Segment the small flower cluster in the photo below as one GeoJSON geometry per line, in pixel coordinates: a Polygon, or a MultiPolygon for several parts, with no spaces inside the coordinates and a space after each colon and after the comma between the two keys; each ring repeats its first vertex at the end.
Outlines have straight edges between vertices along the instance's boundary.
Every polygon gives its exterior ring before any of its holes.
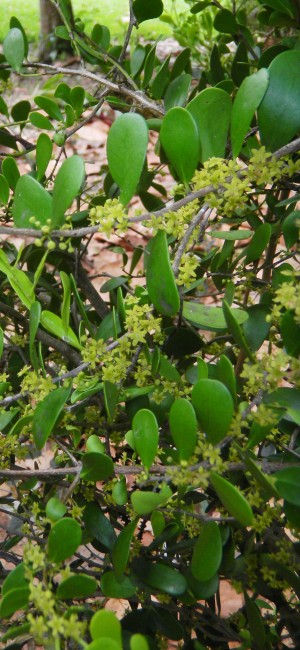
{"type": "Polygon", "coordinates": [[[84,346],[81,352],[83,361],[89,364],[92,369],[95,369],[97,365],[101,363],[105,357],[106,351],[106,345],[103,339],[98,339],[98,340],[84,336],[81,338],[81,342],[85,345],[84,346]]]}
{"type": "Polygon", "coordinates": [[[184,235],[192,218],[197,212],[199,209],[199,200],[194,200],[187,205],[182,207],[176,212],[171,211],[159,216],[155,215],[151,215],[150,219],[145,224],[147,227],[152,229],[154,235],[160,230],[164,230],[168,235],[172,235],[177,239],[181,239],[184,235]]]}
{"type": "Polygon", "coordinates": [[[126,313],[125,326],[133,346],[146,342],[146,335],[151,334],[155,342],[162,343],[161,320],[163,319],[154,317],[149,304],[142,304],[137,296],[127,296],[125,303],[126,313]]]}
{"type": "Polygon", "coordinates": [[[300,286],[297,278],[292,276],[288,279],[291,281],[283,282],[275,292],[274,301],[274,305],[271,316],[271,320],[279,320],[282,315],[282,310],[291,310],[295,312],[295,319],[300,325],[300,286]]]}
{"type": "Polygon", "coordinates": [[[103,206],[98,206],[91,208],[89,216],[91,225],[95,226],[99,226],[99,232],[103,232],[108,239],[115,230],[117,234],[122,234],[126,232],[128,228],[128,217],[124,210],[123,205],[116,199],[108,199],[103,206]]]}
{"type": "Polygon", "coordinates": [[[184,285],[188,289],[197,278],[196,271],[199,265],[199,258],[195,254],[191,253],[186,253],[182,256],[179,268],[179,273],[177,279],[177,284],[180,286],[184,285]]]}

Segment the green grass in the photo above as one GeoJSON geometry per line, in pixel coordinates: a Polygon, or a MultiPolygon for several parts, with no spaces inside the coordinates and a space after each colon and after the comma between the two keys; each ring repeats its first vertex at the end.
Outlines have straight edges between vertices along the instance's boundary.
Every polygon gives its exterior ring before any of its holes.
{"type": "MultiPolygon", "coordinates": [[[[89,33],[91,26],[97,22],[108,26],[113,37],[117,37],[123,34],[126,25],[122,19],[128,17],[128,0],[73,0],[74,14],[82,18],[86,25],[86,31],[89,33]]],[[[39,33],[39,4],[38,0],[0,0],[0,40],[2,42],[9,28],[9,18],[14,15],[18,17],[24,28],[30,41],[37,41],[39,33]]],[[[157,37],[159,34],[166,35],[170,34],[170,29],[167,24],[157,21],[148,21],[140,27],[140,33],[146,37],[157,37]]],[[[176,0],[176,5],[181,8],[188,8],[183,0],[176,0]]],[[[165,5],[167,10],[172,4],[172,0],[166,0],[165,5]]]]}

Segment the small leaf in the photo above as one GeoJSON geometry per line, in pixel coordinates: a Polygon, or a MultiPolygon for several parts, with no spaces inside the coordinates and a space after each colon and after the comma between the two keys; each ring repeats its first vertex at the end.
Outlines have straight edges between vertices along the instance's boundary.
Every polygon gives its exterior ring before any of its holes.
{"type": "Polygon", "coordinates": [[[105,453],[105,445],[102,443],[97,435],[93,434],[93,435],[89,436],[86,443],[86,447],[88,452],[105,453]]]}
{"type": "Polygon", "coordinates": [[[125,205],[129,202],[135,192],[143,169],[147,151],[148,141],[148,130],[146,122],[143,117],[135,113],[127,113],[118,117],[110,129],[107,140],[107,155],[110,172],[114,180],[118,185],[121,191],[120,197],[120,201],[125,205]]]}
{"type": "Polygon", "coordinates": [[[252,352],[249,347],[247,342],[243,331],[238,321],[236,320],[235,315],[236,310],[231,309],[225,300],[223,302],[223,311],[229,332],[231,333],[234,339],[237,343],[244,351],[247,356],[253,361],[253,356],[252,352]]]}
{"type": "Polygon", "coordinates": [[[62,283],[63,291],[63,300],[61,308],[61,317],[65,335],[67,334],[69,326],[70,315],[71,293],[71,288],[70,279],[68,275],[62,270],[60,273],[62,283]]]}
{"type": "Polygon", "coordinates": [[[250,526],[253,522],[253,512],[248,502],[241,492],[237,488],[224,478],[211,471],[210,478],[211,483],[221,502],[230,515],[231,515],[244,526],[250,526]]]}
{"type": "Polygon", "coordinates": [[[213,25],[216,30],[222,33],[235,35],[239,32],[239,26],[236,21],[235,17],[232,12],[227,9],[222,9],[216,14],[213,25]]]}
{"type": "Polygon", "coordinates": [[[51,140],[47,134],[41,133],[38,138],[36,146],[36,156],[37,176],[37,180],[41,180],[45,173],[48,165],[51,159],[53,147],[51,140]]]}
{"type": "Polygon", "coordinates": [[[19,228],[34,228],[35,226],[30,222],[31,217],[35,217],[40,222],[41,226],[48,225],[47,222],[51,218],[52,206],[52,197],[42,186],[36,179],[29,175],[22,175],[19,179],[16,185],[14,199],[12,208],[12,212],[14,220],[14,225],[19,228]]]}
{"type": "Polygon", "coordinates": [[[299,237],[300,215],[300,210],[296,210],[287,216],[283,223],[282,230],[285,243],[288,250],[298,241],[299,237]]]}
{"type": "Polygon", "coordinates": [[[247,617],[252,640],[258,650],[265,650],[266,646],[266,638],[265,629],[261,615],[259,609],[255,603],[248,595],[246,591],[244,593],[246,613],[247,617]]]}
{"type": "Polygon", "coordinates": [[[245,264],[255,261],[260,258],[266,247],[270,239],[272,233],[272,229],[270,223],[264,223],[259,226],[256,230],[249,244],[245,250],[246,255],[245,260],[245,264]]]}
{"type": "Polygon", "coordinates": [[[184,183],[188,183],[191,179],[195,171],[199,158],[198,135],[196,124],[192,116],[186,109],[179,107],[174,107],[168,111],[163,120],[160,132],[160,141],[170,162],[180,179],[184,183]]]}
{"type": "Polygon", "coordinates": [[[179,456],[180,460],[189,460],[194,451],[197,440],[197,422],[195,412],[191,403],[186,398],[181,398],[174,401],[169,414],[169,422],[171,434],[175,444],[179,452],[179,456]]]}
{"type": "Polygon", "coordinates": [[[101,545],[110,550],[116,539],[116,534],[109,520],[103,513],[98,504],[94,503],[88,503],[84,510],[83,517],[86,532],[92,539],[96,539],[101,545]]]}
{"type": "Polygon", "coordinates": [[[283,52],[276,57],[269,66],[269,85],[262,102],[258,110],[258,123],[262,144],[266,146],[267,150],[274,151],[288,143],[296,134],[300,128],[300,116],[298,108],[300,101],[300,54],[299,50],[295,49],[283,52]]]}
{"type": "Polygon", "coordinates": [[[134,634],[133,634],[130,640],[130,650],[149,650],[149,646],[145,638],[142,634],[138,633],[134,634]]]}
{"type": "Polygon", "coordinates": [[[184,577],[178,570],[160,562],[154,563],[142,561],[139,568],[139,572],[144,583],[148,585],[155,590],[162,591],[172,596],[178,596],[184,593],[186,590],[187,585],[184,577]]]}
{"type": "Polygon", "coordinates": [[[298,358],[300,351],[300,326],[296,321],[295,316],[292,310],[287,310],[282,317],[280,323],[280,329],[284,346],[287,353],[293,356],[298,358]]]}
{"type": "Polygon", "coordinates": [[[111,476],[114,472],[114,465],[112,459],[108,455],[101,453],[94,452],[90,452],[85,454],[82,458],[82,470],[80,475],[83,480],[95,482],[98,481],[104,481],[111,476]]]}
{"type": "Polygon", "coordinates": [[[35,299],[34,296],[34,288],[31,282],[25,272],[10,265],[6,256],[2,249],[0,251],[0,269],[7,277],[9,282],[19,298],[24,305],[29,309],[30,309],[35,299]]]}
{"type": "Polygon", "coordinates": [[[186,108],[194,119],[197,128],[200,147],[200,161],[204,162],[213,156],[218,157],[224,157],[231,114],[231,99],[228,93],[221,89],[217,88],[207,88],[199,94],[188,104],[186,108]]]}
{"type": "Polygon", "coordinates": [[[29,587],[20,587],[11,590],[2,597],[0,604],[0,617],[5,619],[8,618],[18,610],[26,609],[29,601],[29,593],[30,595],[29,587]]]}
{"type": "Polygon", "coordinates": [[[193,574],[196,579],[203,582],[211,580],[218,570],[222,560],[222,543],[220,531],[216,522],[209,522],[204,524],[194,547],[191,563],[191,569],[193,574]]]}
{"type": "Polygon", "coordinates": [[[145,515],[149,514],[158,507],[164,505],[169,499],[172,495],[172,491],[168,486],[164,486],[158,493],[153,493],[155,492],[137,490],[131,494],[131,500],[134,511],[141,515],[145,515]]]}
{"type": "Polygon", "coordinates": [[[4,205],[8,204],[9,196],[9,185],[4,175],[0,174],[0,202],[4,205]]]}
{"type": "Polygon", "coordinates": [[[59,584],[57,591],[57,597],[63,600],[84,599],[89,597],[93,595],[97,588],[97,582],[94,578],[84,574],[77,574],[68,577],[59,584]]]}
{"type": "Polygon", "coordinates": [[[151,301],[158,312],[167,316],[173,316],[179,311],[180,303],[178,290],[170,262],[167,240],[165,231],[160,230],[151,241],[150,247],[150,254],[147,259],[146,280],[146,285],[151,301]]]}
{"type": "Polygon", "coordinates": [[[253,235],[253,231],[244,229],[239,229],[241,230],[218,231],[210,231],[208,234],[214,238],[224,239],[226,241],[233,241],[247,239],[253,235]]]}
{"type": "Polygon", "coordinates": [[[49,393],[37,406],[34,412],[32,428],[33,428],[33,435],[35,444],[38,449],[42,449],[50,435],[57,422],[67,400],[70,394],[70,388],[60,387],[49,393]]]}
{"type": "Polygon", "coordinates": [[[63,224],[65,212],[79,193],[85,176],[85,167],[83,159],[77,155],[73,155],[64,161],[57,174],[54,185],[53,192],[52,219],[52,223],[53,227],[59,227],[63,224]]]}
{"type": "Polygon", "coordinates": [[[300,467],[290,467],[281,470],[272,476],[276,479],[275,481],[275,485],[281,497],[285,499],[286,501],[295,505],[300,505],[300,467]]]}
{"type": "Polygon", "coordinates": [[[146,2],[143,0],[134,0],[133,5],[133,11],[136,18],[139,24],[147,20],[156,18],[160,16],[164,10],[164,6],[162,0],[151,0],[151,2],[146,2]]]}
{"type": "Polygon", "coordinates": [[[22,32],[19,28],[13,27],[8,33],[3,42],[3,52],[7,61],[12,68],[18,72],[20,71],[23,61],[25,54],[25,45],[24,38],[22,32]]]}
{"type": "Polygon", "coordinates": [[[48,501],[46,505],[46,515],[52,522],[56,522],[57,521],[63,517],[67,511],[67,508],[65,504],[60,501],[57,497],[51,497],[48,501]]]}
{"type": "Polygon", "coordinates": [[[8,155],[2,162],[2,172],[8,183],[11,189],[15,190],[19,177],[20,179],[20,174],[19,169],[16,162],[14,158],[8,155]]]}
{"type": "Polygon", "coordinates": [[[271,392],[266,393],[263,398],[264,403],[285,408],[286,410],[286,417],[300,426],[300,390],[296,388],[281,387],[271,392]]]}
{"type": "Polygon", "coordinates": [[[182,73],[172,81],[169,85],[165,94],[164,103],[165,101],[165,111],[168,112],[171,108],[176,107],[183,107],[186,102],[190,87],[192,78],[190,74],[182,73]]]}
{"type": "Polygon", "coordinates": [[[123,575],[119,576],[115,571],[107,571],[102,575],[100,585],[101,585],[101,589],[104,595],[110,598],[125,599],[132,598],[136,594],[137,588],[132,582],[129,577],[123,575]]]}
{"type": "Polygon", "coordinates": [[[44,130],[52,130],[53,126],[51,122],[46,116],[41,113],[37,111],[32,111],[29,115],[29,119],[32,125],[39,129],[44,130]]]}
{"type": "Polygon", "coordinates": [[[105,406],[109,422],[112,423],[115,417],[118,401],[119,395],[119,391],[117,386],[111,382],[105,381],[103,384],[103,390],[105,406]]]}
{"type": "Polygon", "coordinates": [[[131,544],[137,524],[138,519],[134,519],[134,520],[124,527],[118,536],[112,550],[112,561],[117,575],[124,573],[128,563],[130,552],[130,548],[131,544]]]}
{"type": "Polygon", "coordinates": [[[25,576],[25,567],[23,562],[20,562],[14,569],[9,572],[2,585],[2,596],[5,596],[9,592],[17,588],[28,587],[28,581],[25,576]]]}
{"type": "MultiPolygon", "coordinates": [[[[183,316],[193,324],[201,329],[211,331],[225,330],[227,327],[226,321],[221,307],[212,307],[201,304],[197,302],[183,302],[183,316]]],[[[233,309],[232,311],[237,322],[241,324],[248,319],[248,315],[246,311],[241,309],[233,309]]]]}
{"type": "Polygon", "coordinates": [[[205,433],[208,441],[215,445],[223,439],[227,434],[232,420],[234,409],[232,397],[226,386],[219,381],[211,379],[201,379],[193,386],[192,393],[192,403],[195,409],[200,426],[205,433]]]}
{"type": "Polygon", "coordinates": [[[134,416],[132,424],[133,438],[136,451],[140,457],[143,464],[147,470],[149,470],[154,461],[158,448],[159,432],[156,418],[152,411],[145,409],[141,409],[134,416]]]}
{"type": "Polygon", "coordinates": [[[41,323],[44,328],[48,331],[55,336],[68,343],[72,346],[80,350],[83,349],[79,342],[73,330],[69,327],[66,334],[65,332],[62,320],[58,315],[46,310],[41,313],[41,323]]]}
{"type": "Polygon", "coordinates": [[[235,403],[237,398],[236,379],[232,363],[226,355],[222,354],[218,363],[217,364],[217,374],[216,378],[226,386],[230,393],[235,403]]]}
{"type": "Polygon", "coordinates": [[[34,100],[37,106],[46,112],[52,119],[60,121],[63,121],[63,116],[61,112],[57,103],[48,97],[44,96],[35,96],[34,100]]]}
{"type": "Polygon", "coordinates": [[[128,495],[125,476],[121,476],[118,480],[113,486],[112,491],[112,495],[113,499],[117,505],[122,506],[123,506],[127,503],[128,499],[128,495]]]}
{"type": "Polygon", "coordinates": [[[36,335],[40,321],[41,309],[41,304],[36,300],[32,305],[30,309],[29,324],[29,330],[30,338],[29,342],[30,360],[36,372],[38,372],[39,368],[39,363],[37,355],[34,344],[36,335]]]}
{"type": "Polygon", "coordinates": [[[242,147],[244,139],[249,129],[255,112],[259,106],[266,92],[269,82],[269,75],[267,70],[263,68],[261,70],[245,78],[238,91],[233,106],[231,120],[231,141],[233,158],[237,157],[242,147]]]}
{"type": "Polygon", "coordinates": [[[90,624],[90,630],[91,636],[93,640],[100,639],[103,637],[107,637],[112,639],[122,647],[122,639],[121,624],[114,613],[106,609],[101,609],[93,615],[90,624]]]}
{"type": "Polygon", "coordinates": [[[81,543],[82,533],[79,523],[73,519],[66,517],[53,524],[50,531],[48,539],[48,557],[50,561],[57,564],[64,561],[69,558],[74,554],[81,543]]]}

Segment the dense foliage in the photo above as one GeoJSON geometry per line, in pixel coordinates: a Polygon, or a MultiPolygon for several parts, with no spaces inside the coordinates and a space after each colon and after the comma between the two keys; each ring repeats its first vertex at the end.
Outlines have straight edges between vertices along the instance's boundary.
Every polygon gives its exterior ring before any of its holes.
{"type": "Polygon", "coordinates": [[[88,650],[142,650],[171,647],[257,650],[299,647],[299,531],[300,527],[299,404],[300,300],[297,274],[300,162],[300,9],[297,0],[264,0],[245,4],[188,1],[188,15],[165,14],[162,0],[129,0],[130,19],[124,44],[112,45],[106,25],[96,24],[89,36],[80,20],[71,25],[64,0],[56,1],[62,20],[56,36],[71,40],[79,62],[75,68],[35,62],[19,19],[12,17],[1,55],[0,140],[6,152],[1,154],[0,195],[1,370],[0,507],[5,534],[0,547],[2,590],[0,606],[2,642],[19,649],[30,640],[46,648],[84,648],[88,650]],[[99,169],[97,180],[86,173],[84,159],[67,149],[71,136],[109,105],[115,114],[107,139],[107,164],[99,169]],[[83,267],[93,234],[100,232],[120,258],[120,275],[107,279],[99,294],[83,267]],[[136,29],[144,21],[162,16],[184,47],[176,57],[157,58],[157,43],[137,42],[136,29]],[[9,103],[10,90],[20,74],[25,79],[35,75],[38,90],[35,98],[9,103]],[[240,609],[223,619],[222,584],[226,583],[242,595],[240,609]],[[105,607],[108,599],[121,599],[125,607],[121,621],[105,607]],[[138,228],[141,243],[137,247],[130,241],[138,228]],[[6,235],[24,239],[17,248],[6,235]]]}

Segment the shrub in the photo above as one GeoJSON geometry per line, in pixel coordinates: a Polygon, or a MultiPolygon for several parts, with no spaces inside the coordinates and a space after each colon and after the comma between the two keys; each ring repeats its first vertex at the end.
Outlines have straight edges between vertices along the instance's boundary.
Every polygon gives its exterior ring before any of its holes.
{"type": "Polygon", "coordinates": [[[29,639],[46,648],[81,647],[92,650],[165,648],[170,641],[183,648],[256,649],[299,647],[299,530],[300,526],[299,409],[299,289],[297,267],[300,125],[300,62],[297,3],[266,0],[255,5],[252,13],[209,2],[191,3],[190,25],[213,6],[214,43],[205,69],[198,68],[196,52],[186,47],[174,58],[157,59],[155,43],[139,43],[127,50],[133,30],[143,21],[161,16],[164,2],[137,0],[130,2],[130,21],[124,45],[111,45],[105,25],[95,25],[90,37],[79,28],[70,32],[68,16],[61,3],[62,24],[57,35],[71,40],[82,63],[76,69],[34,62],[29,55],[25,32],[15,16],[4,42],[0,68],[2,89],[0,142],[9,152],[1,155],[0,196],[3,240],[0,253],[1,311],[1,508],[6,534],[1,544],[3,643],[13,639],[10,648],[21,648],[29,639]],[[117,112],[107,136],[107,163],[100,168],[97,181],[86,174],[84,159],[67,149],[68,139],[108,104],[117,112]],[[120,257],[120,275],[107,279],[99,294],[82,266],[94,233],[99,233],[120,257]],[[5,99],[20,75],[26,79],[36,74],[40,88],[33,101],[21,100],[9,108],[5,99]],[[227,583],[242,595],[241,607],[223,619],[221,583],[227,583]],[[107,599],[121,599],[125,604],[121,620],[105,608],[107,599]],[[158,159],[153,165],[148,158],[149,132],[158,159]],[[128,246],[137,227],[142,244],[128,246]],[[24,239],[18,249],[7,235],[24,239]],[[136,196],[142,209],[130,202],[136,196]]]}

